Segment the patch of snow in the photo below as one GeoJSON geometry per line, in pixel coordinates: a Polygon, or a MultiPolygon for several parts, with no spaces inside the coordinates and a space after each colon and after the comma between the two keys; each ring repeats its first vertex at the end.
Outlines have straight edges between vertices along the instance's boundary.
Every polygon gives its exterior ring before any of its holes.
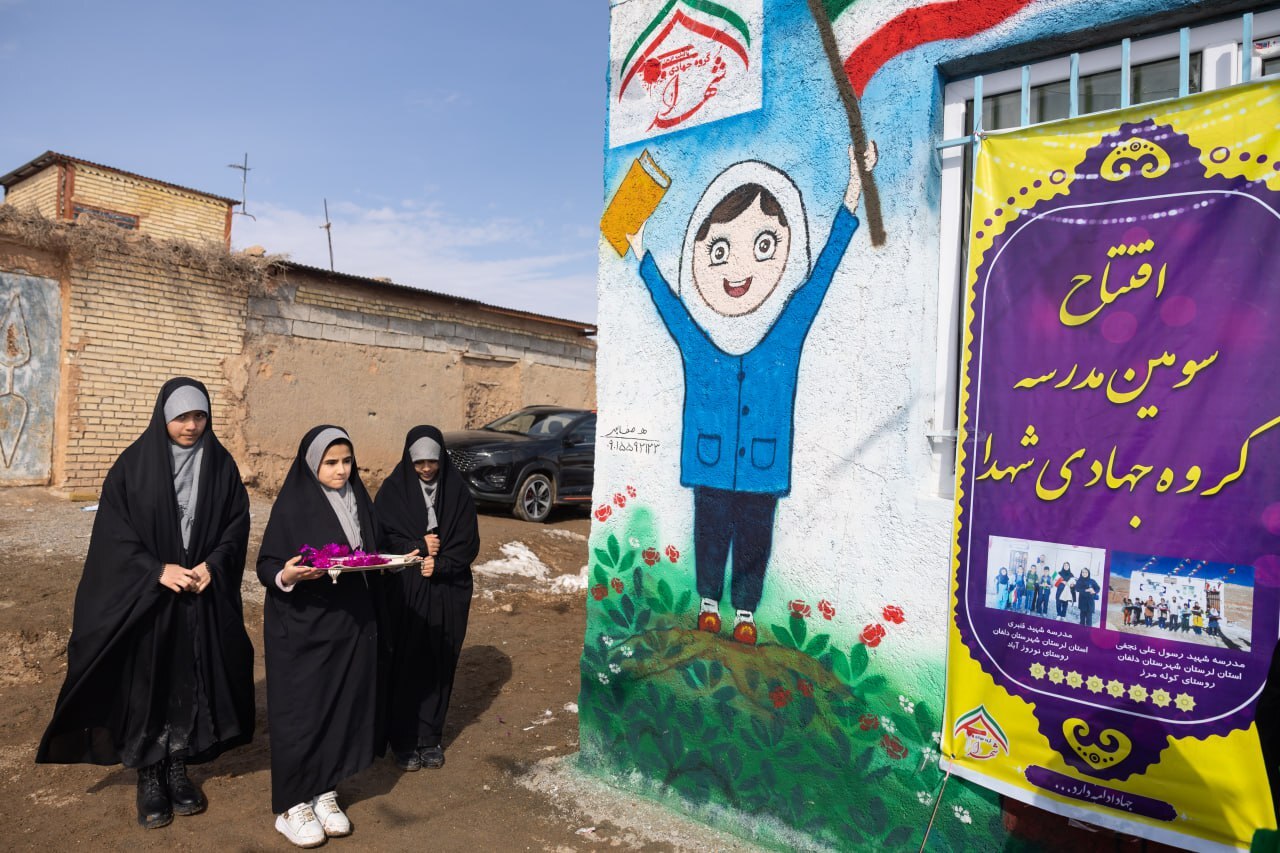
{"type": "Polygon", "coordinates": [[[567,529],[555,528],[544,528],[544,533],[550,537],[564,539],[572,541],[580,541],[585,542],[588,538],[584,535],[567,529]]]}
{"type": "Polygon", "coordinates": [[[588,585],[587,573],[588,568],[585,564],[577,575],[564,574],[554,579],[549,586],[549,592],[560,594],[571,594],[584,592],[588,585]]]}
{"type": "Polygon", "coordinates": [[[481,574],[503,576],[519,576],[545,582],[549,578],[550,570],[526,544],[515,540],[499,547],[504,557],[474,566],[473,571],[481,574]]]}

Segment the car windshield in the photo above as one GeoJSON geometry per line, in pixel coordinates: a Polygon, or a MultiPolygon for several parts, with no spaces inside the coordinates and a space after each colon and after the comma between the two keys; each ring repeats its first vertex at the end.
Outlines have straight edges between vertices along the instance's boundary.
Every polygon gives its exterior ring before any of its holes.
{"type": "Polygon", "coordinates": [[[483,427],[483,429],[532,436],[554,436],[562,432],[569,423],[577,416],[571,413],[518,412],[503,417],[483,427]]]}

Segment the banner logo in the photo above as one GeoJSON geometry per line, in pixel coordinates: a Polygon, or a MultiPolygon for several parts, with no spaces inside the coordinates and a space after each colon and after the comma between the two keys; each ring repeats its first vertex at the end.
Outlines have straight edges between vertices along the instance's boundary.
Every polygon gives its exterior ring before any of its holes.
{"type": "Polygon", "coordinates": [[[1063,723],[1064,736],[1071,748],[1095,770],[1100,770],[1119,763],[1129,756],[1132,745],[1130,739],[1122,733],[1114,729],[1105,729],[1099,733],[1096,744],[1085,744],[1080,741],[1089,735],[1090,727],[1087,722],[1079,718],[1070,718],[1063,723]]]}
{"type": "Polygon", "coordinates": [[[953,730],[953,736],[964,735],[966,740],[965,755],[976,760],[988,760],[1009,752],[1009,746],[1007,738],[1002,730],[984,706],[979,706],[958,718],[953,730]]]}

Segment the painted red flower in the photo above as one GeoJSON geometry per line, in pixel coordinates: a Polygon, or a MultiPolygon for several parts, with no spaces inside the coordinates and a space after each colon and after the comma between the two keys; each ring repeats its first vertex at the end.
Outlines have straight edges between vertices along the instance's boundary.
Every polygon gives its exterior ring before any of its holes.
{"type": "Polygon", "coordinates": [[[826,599],[822,599],[817,605],[820,612],[824,619],[831,620],[834,616],[836,611],[834,605],[826,599]]]}
{"type": "Polygon", "coordinates": [[[887,605],[883,608],[882,615],[886,621],[895,624],[902,624],[905,620],[905,614],[901,607],[894,605],[887,605]]]}
{"type": "Polygon", "coordinates": [[[648,566],[654,566],[660,559],[660,554],[655,548],[651,547],[644,550],[641,557],[648,566]]]}
{"type": "Polygon", "coordinates": [[[629,497],[634,498],[637,496],[637,491],[634,486],[630,485],[626,485],[626,491],[629,497]]]}
{"type": "Polygon", "coordinates": [[[859,719],[859,723],[861,731],[869,731],[877,729],[880,724],[879,719],[876,715],[870,714],[862,714],[859,719]]]}
{"type": "Polygon", "coordinates": [[[657,58],[650,58],[645,61],[641,67],[641,76],[644,83],[652,85],[658,81],[660,77],[662,68],[661,63],[657,58]]]}
{"type": "Polygon", "coordinates": [[[620,594],[624,591],[624,585],[623,581],[619,578],[612,578],[611,585],[614,591],[620,594]]]}
{"type": "Polygon", "coordinates": [[[598,601],[603,600],[608,594],[608,589],[606,585],[602,584],[598,584],[592,587],[591,592],[593,598],[598,601]]]}
{"type": "Polygon", "coordinates": [[[813,695],[813,685],[809,680],[801,678],[797,682],[797,687],[800,693],[807,698],[811,698],[813,695]]]}
{"type": "Polygon", "coordinates": [[[611,506],[608,504],[601,504],[594,512],[595,517],[599,522],[604,522],[610,517],[612,510],[611,506]]]}
{"type": "Polygon", "coordinates": [[[867,646],[873,648],[879,645],[886,633],[885,628],[881,625],[877,623],[872,623],[865,626],[860,636],[861,641],[867,646]]]}
{"type": "Polygon", "coordinates": [[[904,758],[908,753],[908,749],[899,739],[892,735],[886,734],[882,736],[881,745],[889,756],[896,760],[904,758]]]}
{"type": "Polygon", "coordinates": [[[615,493],[613,497],[613,501],[620,509],[626,506],[627,499],[625,495],[621,493],[615,493]]]}
{"type": "Polygon", "coordinates": [[[769,696],[775,708],[781,708],[786,706],[791,700],[792,692],[789,690],[780,686],[770,691],[769,696]]]}
{"type": "Polygon", "coordinates": [[[811,607],[801,599],[797,599],[790,602],[789,606],[792,616],[798,618],[807,618],[811,613],[811,607]]]}
{"type": "Polygon", "coordinates": [[[680,552],[672,545],[667,545],[664,552],[671,563],[676,563],[680,556],[680,552]]]}

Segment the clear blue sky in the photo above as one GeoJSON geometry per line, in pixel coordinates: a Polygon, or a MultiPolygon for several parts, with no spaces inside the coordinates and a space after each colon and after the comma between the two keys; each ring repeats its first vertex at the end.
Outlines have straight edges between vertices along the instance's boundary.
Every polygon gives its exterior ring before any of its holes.
{"type": "Polygon", "coordinates": [[[461,2],[98,2],[59,0],[0,0],[0,175],[50,149],[228,197],[240,198],[240,173],[226,166],[250,156],[247,210],[259,219],[235,218],[232,243],[239,249],[255,243],[304,263],[328,266],[321,199],[329,198],[337,269],[585,321],[595,320],[595,278],[608,48],[608,0],[461,2]]]}

